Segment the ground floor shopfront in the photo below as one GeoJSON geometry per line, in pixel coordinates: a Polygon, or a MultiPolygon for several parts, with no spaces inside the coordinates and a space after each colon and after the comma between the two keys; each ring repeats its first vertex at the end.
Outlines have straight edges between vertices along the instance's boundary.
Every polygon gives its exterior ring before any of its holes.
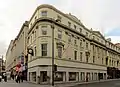
{"type": "MultiPolygon", "coordinates": [[[[57,69],[56,73],[55,71],[55,76],[54,76],[56,84],[58,82],[77,82],[92,81],[103,80],[107,79],[107,72],[106,70],[92,69],[85,69],[81,68],[69,67],[58,66],[57,69]]],[[[28,81],[36,83],[41,83],[39,84],[45,83],[49,84],[50,82],[51,84],[52,78],[51,66],[45,65],[40,65],[42,66],[37,66],[29,68],[28,71],[28,81]]]]}

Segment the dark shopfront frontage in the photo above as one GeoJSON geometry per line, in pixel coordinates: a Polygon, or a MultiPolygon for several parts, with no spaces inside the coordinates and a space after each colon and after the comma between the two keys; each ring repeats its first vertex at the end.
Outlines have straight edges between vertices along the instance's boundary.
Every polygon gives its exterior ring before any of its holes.
{"type": "Polygon", "coordinates": [[[22,73],[24,77],[24,81],[25,79],[27,82],[27,77],[28,69],[28,55],[26,55],[25,58],[25,69],[22,73]]]}
{"type": "Polygon", "coordinates": [[[101,80],[99,79],[104,79],[104,75],[103,77],[104,74],[102,73],[98,73],[98,79],[101,80]]]}
{"type": "Polygon", "coordinates": [[[23,64],[17,64],[16,67],[15,72],[14,74],[12,69],[11,74],[12,75],[14,75],[18,73],[19,72],[21,72],[23,76],[23,79],[27,81],[27,74],[28,70],[27,67],[27,63],[23,64]]]}
{"type": "Polygon", "coordinates": [[[108,77],[106,78],[111,79],[113,79],[120,78],[120,70],[117,69],[119,68],[111,67],[107,67],[107,73],[108,77]]]}
{"type": "Polygon", "coordinates": [[[28,66],[28,55],[24,56],[26,57],[22,56],[21,57],[21,64],[20,65],[22,69],[21,71],[24,78],[24,80],[28,81],[27,80],[27,76],[28,68],[27,70],[28,66]]]}
{"type": "Polygon", "coordinates": [[[26,70],[22,71],[23,77],[24,75],[24,80],[28,81],[27,80],[27,71],[28,73],[27,65],[25,65],[25,69],[26,70]]]}
{"type": "Polygon", "coordinates": [[[27,77],[28,69],[28,53],[25,57],[25,69],[22,73],[24,77],[24,81],[25,79],[27,82],[27,77]]]}

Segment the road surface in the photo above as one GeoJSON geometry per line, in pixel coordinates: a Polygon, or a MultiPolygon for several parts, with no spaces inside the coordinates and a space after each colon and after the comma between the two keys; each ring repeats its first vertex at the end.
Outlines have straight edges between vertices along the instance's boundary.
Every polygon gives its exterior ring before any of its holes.
{"type": "Polygon", "coordinates": [[[69,87],[120,87],[120,80],[116,80],[118,81],[110,81],[97,83],[93,83],[81,85],[71,86],[69,87]]]}
{"type": "MultiPolygon", "coordinates": [[[[69,87],[120,87],[120,80],[117,80],[117,81],[106,81],[106,82],[100,82],[100,83],[89,83],[89,84],[83,84],[83,85],[75,85],[75,86],[69,86],[69,87]]],[[[31,84],[33,83],[23,82],[23,83],[17,83],[15,81],[8,81],[8,82],[0,82],[0,87],[51,87],[50,85],[48,86],[48,85],[31,84]]],[[[59,84],[58,86],[55,87],[66,87],[64,85],[61,85],[59,84]]],[[[68,86],[67,87],[68,87],[68,86]]]]}

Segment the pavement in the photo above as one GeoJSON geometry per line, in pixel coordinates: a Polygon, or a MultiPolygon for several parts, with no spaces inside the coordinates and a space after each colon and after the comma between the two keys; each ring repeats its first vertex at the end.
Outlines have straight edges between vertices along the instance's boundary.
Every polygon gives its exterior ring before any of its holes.
{"type": "MultiPolygon", "coordinates": [[[[115,80],[111,80],[101,81],[91,82],[77,83],[72,83],[60,84],[56,84],[54,87],[120,87],[120,79],[113,79],[115,80]]],[[[7,82],[3,82],[5,81],[0,82],[0,87],[51,87],[53,86],[47,85],[42,85],[30,83],[28,82],[18,83],[14,82],[16,81],[10,80],[7,82]]]]}
{"type": "Polygon", "coordinates": [[[68,87],[120,87],[120,80],[115,80],[113,81],[109,81],[97,83],[86,84],[82,84],[71,86],[68,87]]]}

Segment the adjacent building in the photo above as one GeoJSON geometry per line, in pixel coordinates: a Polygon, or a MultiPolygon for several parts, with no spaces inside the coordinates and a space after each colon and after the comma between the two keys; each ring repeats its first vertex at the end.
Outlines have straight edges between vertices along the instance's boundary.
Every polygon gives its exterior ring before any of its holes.
{"type": "Polygon", "coordinates": [[[116,43],[115,45],[120,47],[120,43],[116,43]]]}
{"type": "Polygon", "coordinates": [[[13,44],[13,40],[12,39],[7,50],[6,55],[6,71],[8,72],[13,66],[12,62],[13,62],[12,52],[11,48],[12,49],[13,44]]]}
{"type": "Polygon", "coordinates": [[[5,71],[5,61],[3,59],[3,55],[1,59],[0,57],[0,75],[4,75],[3,74],[5,71]]]}
{"type": "Polygon", "coordinates": [[[26,56],[27,52],[26,50],[27,48],[27,44],[26,40],[27,36],[28,24],[30,22],[26,21],[25,22],[22,26],[20,30],[20,31],[15,39],[16,40],[11,40],[11,41],[6,54],[6,72],[12,71],[10,72],[12,72],[16,70],[16,66],[19,65],[23,67],[20,68],[23,73],[24,71],[24,73],[26,76],[27,79],[27,69],[25,68],[27,65],[27,60],[26,56]]]}
{"type": "MultiPolygon", "coordinates": [[[[21,53],[25,55],[28,55],[28,81],[36,83],[44,83],[51,82],[52,80],[52,71],[51,73],[52,67],[51,69],[52,63],[52,38],[54,38],[54,61],[56,66],[57,64],[57,70],[55,73],[55,82],[80,82],[88,80],[88,81],[92,81],[102,79],[106,80],[109,75],[112,78],[117,78],[117,75],[112,73],[109,74],[109,70],[111,70],[107,68],[112,68],[119,70],[120,64],[120,47],[119,47],[115,45],[110,41],[106,39],[105,38],[99,31],[94,31],[91,29],[87,29],[81,22],[78,18],[71,14],[66,14],[60,11],[54,7],[53,6],[44,4],[45,5],[40,5],[35,11],[30,20],[29,19],[28,27],[26,27],[27,31],[26,35],[24,35],[25,39],[21,39],[21,43],[19,41],[18,36],[15,40],[11,42],[13,46],[11,46],[7,49],[12,48],[13,51],[14,44],[18,45],[18,49],[16,46],[14,50],[18,50],[18,53],[13,52],[13,54],[11,52],[10,55],[13,55],[7,58],[6,62],[10,64],[5,64],[8,66],[6,66],[8,70],[13,67],[14,62],[16,62],[18,58],[17,57],[21,55],[21,53]],[[33,49],[33,55],[27,54],[27,48],[29,48],[33,49]],[[10,63],[9,58],[13,59],[12,63],[10,63]],[[22,43],[24,43],[22,46],[24,47],[24,51],[21,47],[22,43]],[[52,32],[54,29],[54,37],[52,36],[53,32],[52,32]]],[[[9,56],[9,52],[8,50],[6,57],[7,56],[9,56]]]]}

